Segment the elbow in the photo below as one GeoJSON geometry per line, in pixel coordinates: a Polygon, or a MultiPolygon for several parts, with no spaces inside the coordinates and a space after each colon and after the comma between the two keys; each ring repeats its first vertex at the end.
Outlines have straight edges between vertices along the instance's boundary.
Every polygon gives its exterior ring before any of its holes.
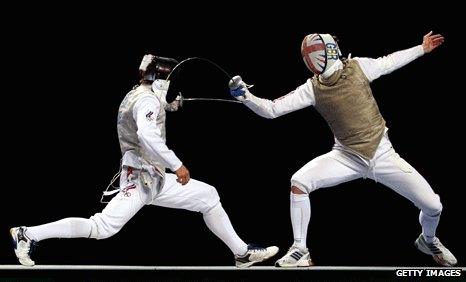
{"type": "Polygon", "coordinates": [[[273,112],[267,112],[263,113],[260,113],[259,115],[264,118],[269,119],[274,119],[278,116],[273,112]]]}
{"type": "Polygon", "coordinates": [[[270,119],[274,119],[284,114],[282,113],[284,112],[282,112],[278,110],[274,107],[268,112],[268,114],[267,118],[270,119]]]}
{"type": "Polygon", "coordinates": [[[276,113],[272,111],[266,111],[262,109],[258,108],[251,108],[252,111],[256,114],[264,118],[269,119],[273,119],[277,117],[276,113]]]}
{"type": "Polygon", "coordinates": [[[257,112],[259,115],[267,119],[274,119],[280,115],[276,113],[278,112],[272,107],[268,109],[264,109],[262,110],[257,112]]]}

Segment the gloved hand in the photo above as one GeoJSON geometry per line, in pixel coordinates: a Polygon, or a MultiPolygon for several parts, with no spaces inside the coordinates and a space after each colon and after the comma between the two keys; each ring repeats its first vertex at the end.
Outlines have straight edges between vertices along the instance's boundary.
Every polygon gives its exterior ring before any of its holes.
{"type": "Polygon", "coordinates": [[[169,103],[165,106],[165,110],[171,112],[175,112],[179,110],[182,107],[183,103],[182,97],[180,92],[180,94],[175,98],[175,100],[170,103],[169,103]]]}
{"type": "Polygon", "coordinates": [[[248,88],[246,84],[242,79],[240,76],[234,76],[229,82],[230,94],[235,98],[240,101],[244,100],[247,92],[248,92],[248,88]]]}

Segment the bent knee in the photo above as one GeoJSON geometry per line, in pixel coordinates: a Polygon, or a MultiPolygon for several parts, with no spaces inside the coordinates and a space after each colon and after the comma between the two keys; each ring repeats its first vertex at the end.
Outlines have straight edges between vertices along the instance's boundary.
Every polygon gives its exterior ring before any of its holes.
{"type": "Polygon", "coordinates": [[[438,195],[436,195],[435,199],[431,201],[421,209],[426,214],[430,216],[435,216],[440,215],[443,209],[443,206],[438,195]]]}
{"type": "Polygon", "coordinates": [[[308,172],[303,172],[299,170],[300,171],[298,171],[292,175],[290,182],[292,187],[296,187],[302,191],[308,194],[312,192],[317,189],[318,189],[319,177],[314,173],[307,171],[308,172]]]}
{"type": "Polygon", "coordinates": [[[309,186],[304,184],[305,183],[310,182],[305,180],[300,174],[296,173],[292,176],[292,177],[290,181],[291,185],[291,193],[298,194],[307,194],[314,190],[312,183],[312,181],[310,187],[309,186]]]}
{"type": "Polygon", "coordinates": [[[215,205],[220,201],[220,197],[217,190],[214,186],[208,185],[206,185],[205,189],[203,189],[201,196],[208,204],[212,204],[215,205]]]}
{"type": "Polygon", "coordinates": [[[209,197],[211,197],[213,199],[219,199],[220,197],[217,190],[214,186],[208,185],[209,187],[209,197]]]}
{"type": "Polygon", "coordinates": [[[119,232],[123,226],[118,224],[112,224],[109,222],[103,220],[98,214],[95,215],[90,217],[92,223],[91,232],[89,237],[92,238],[99,240],[104,239],[111,237],[119,232]]]}
{"type": "Polygon", "coordinates": [[[289,191],[293,194],[307,194],[307,193],[306,189],[300,188],[296,186],[292,185],[294,186],[291,186],[291,191],[289,191]]]}
{"type": "Polygon", "coordinates": [[[196,210],[202,213],[207,213],[216,206],[220,203],[220,197],[215,187],[214,187],[210,185],[206,185],[202,191],[198,196],[199,201],[195,201],[197,202],[193,204],[198,206],[192,209],[196,210]]]}

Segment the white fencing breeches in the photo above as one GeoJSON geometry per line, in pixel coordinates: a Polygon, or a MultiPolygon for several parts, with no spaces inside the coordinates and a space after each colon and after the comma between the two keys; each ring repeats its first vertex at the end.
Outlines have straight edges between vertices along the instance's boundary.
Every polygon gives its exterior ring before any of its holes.
{"type": "Polygon", "coordinates": [[[332,151],[316,158],[309,162],[294,174],[291,179],[291,185],[296,187],[305,192],[310,193],[320,188],[330,187],[359,178],[369,178],[383,184],[409,200],[421,210],[420,218],[420,222],[423,228],[423,234],[427,240],[433,239],[438,222],[442,207],[439,196],[435,194],[426,180],[410,165],[395,152],[386,132],[373,159],[368,161],[355,154],[345,147],[337,142],[332,151]]]}
{"type": "Polygon", "coordinates": [[[220,204],[220,199],[216,189],[212,186],[197,180],[192,179],[184,186],[177,182],[175,174],[167,173],[165,178],[165,182],[160,192],[153,197],[150,189],[142,186],[137,172],[132,180],[128,178],[126,169],[123,169],[120,182],[120,191],[107,205],[100,213],[97,213],[90,218],[93,222],[91,234],[90,238],[105,239],[117,233],[142,207],[149,203],[153,205],[172,208],[183,209],[199,212],[204,214],[216,206],[220,204]]]}
{"type": "MultiPolygon", "coordinates": [[[[190,210],[202,213],[206,224],[210,230],[226,244],[235,255],[244,255],[247,251],[247,245],[236,233],[227,215],[220,202],[219,196],[215,188],[205,183],[192,179],[184,186],[177,182],[175,174],[166,174],[165,182],[160,192],[156,193],[143,185],[140,172],[136,170],[128,174],[128,169],[124,168],[120,180],[120,191],[107,205],[102,212],[95,214],[88,219],[82,218],[67,218],[57,221],[37,226],[27,227],[26,234],[32,239],[36,241],[52,238],[74,238],[85,237],[99,239],[104,239],[115,235],[144,205],[151,204],[166,207],[190,210]]],[[[153,178],[149,177],[155,185],[161,179],[157,177],[153,178]]],[[[148,182],[148,178],[143,178],[148,182]]]]}

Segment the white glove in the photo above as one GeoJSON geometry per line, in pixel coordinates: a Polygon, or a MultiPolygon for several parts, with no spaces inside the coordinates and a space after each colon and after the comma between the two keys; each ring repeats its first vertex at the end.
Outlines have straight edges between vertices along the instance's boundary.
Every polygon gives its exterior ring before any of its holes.
{"type": "Polygon", "coordinates": [[[165,110],[171,112],[175,112],[179,110],[182,106],[182,96],[180,95],[178,95],[175,100],[170,103],[169,103],[165,106],[165,110]]]}
{"type": "Polygon", "coordinates": [[[229,85],[231,97],[232,96],[238,100],[243,101],[246,97],[246,93],[248,93],[248,87],[246,83],[244,82],[240,76],[234,76],[229,82],[228,87],[229,85]]]}

